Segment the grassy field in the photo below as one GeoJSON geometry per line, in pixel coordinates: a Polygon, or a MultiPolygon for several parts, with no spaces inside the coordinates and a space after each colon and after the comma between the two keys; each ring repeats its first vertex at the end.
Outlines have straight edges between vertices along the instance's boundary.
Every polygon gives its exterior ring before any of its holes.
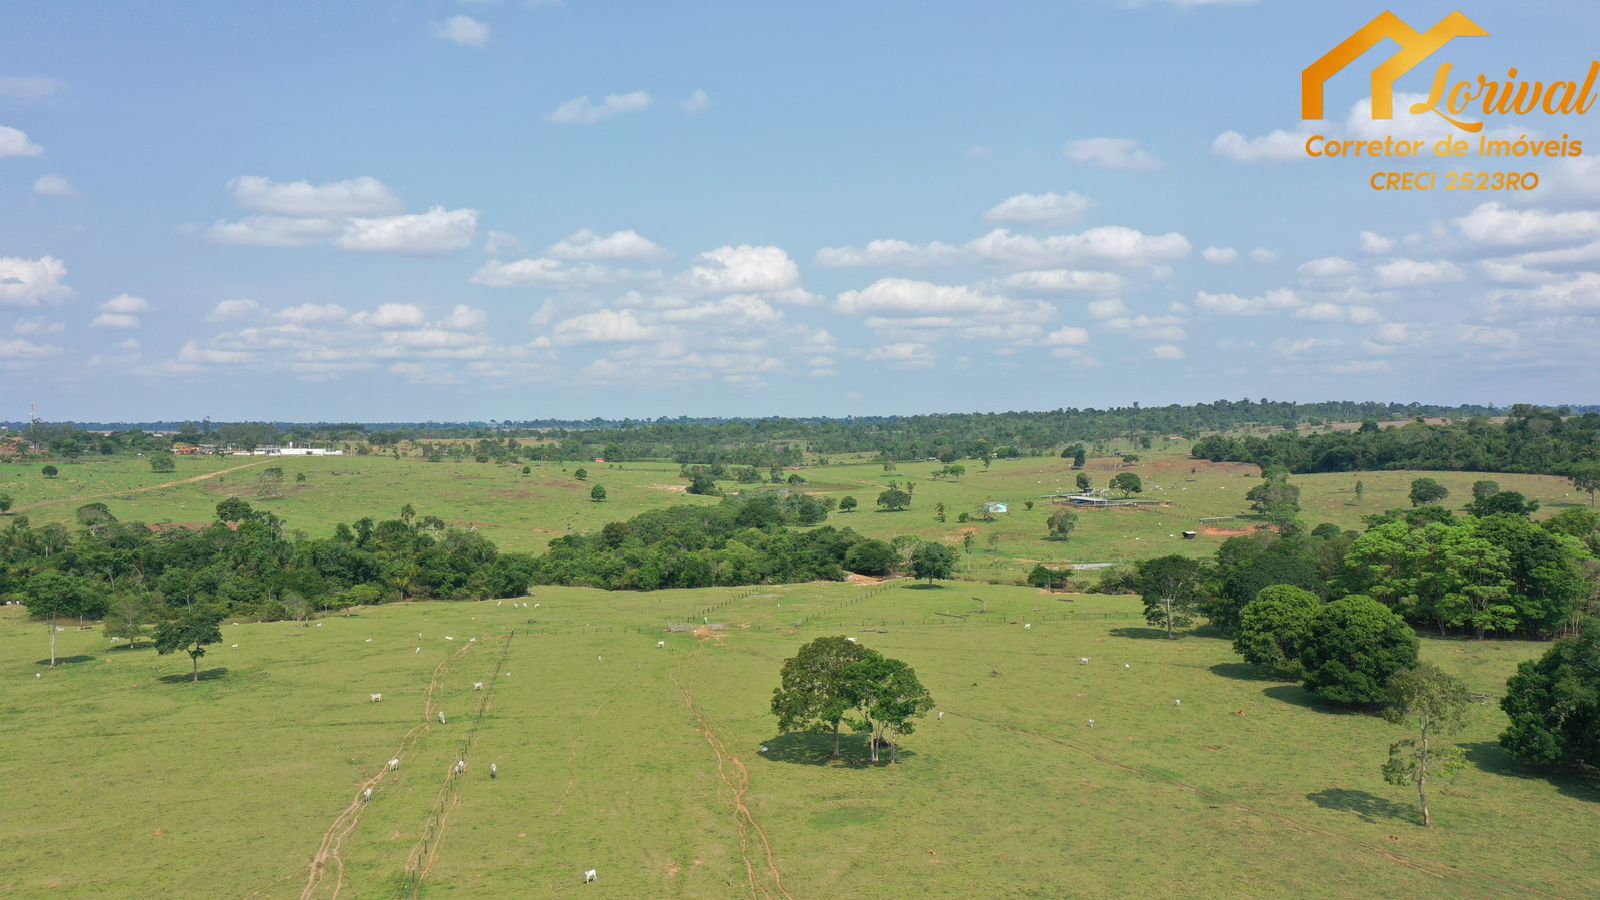
{"type": "MultiPolygon", "coordinates": [[[[57,479],[43,479],[36,466],[0,465],[0,486],[35,523],[60,522],[75,527],[75,508],[90,500],[105,502],[117,517],[156,523],[205,523],[225,497],[240,496],[283,517],[291,527],[317,536],[363,516],[394,517],[405,503],[461,527],[476,527],[505,550],[539,551],[555,536],[589,530],[660,506],[718,501],[684,493],[677,465],[665,463],[587,464],[588,481],[575,479],[576,464],[534,464],[526,477],[518,466],[374,457],[252,459],[239,457],[179,459],[177,473],[155,476],[144,459],[64,465],[57,479]],[[259,470],[281,464],[287,477],[284,497],[257,500],[259,470]],[[607,487],[606,503],[588,501],[594,483],[607,487]]],[[[870,461],[803,468],[804,490],[837,498],[853,495],[863,506],[855,513],[832,515],[829,523],[881,538],[910,535],[960,545],[967,530],[974,534],[973,551],[963,555],[965,579],[1015,583],[1038,561],[1052,564],[1123,562],[1174,552],[1208,556],[1227,537],[1255,523],[1249,519],[1201,521],[1248,512],[1245,494],[1260,478],[1255,466],[1191,460],[1183,441],[1172,441],[1125,467],[1114,457],[1091,458],[1085,471],[1102,488],[1118,470],[1134,471],[1145,483],[1144,497],[1168,505],[1080,512],[1078,529],[1069,541],[1047,541],[1045,521],[1054,509],[1045,495],[1075,492],[1075,473],[1064,459],[1044,458],[996,461],[989,470],[974,462],[960,480],[929,478],[938,463],[900,463],[893,473],[870,461]],[[873,502],[890,480],[915,483],[913,508],[893,514],[876,510],[873,502]],[[992,522],[956,520],[991,500],[1008,503],[1011,511],[992,522]],[[943,502],[947,521],[937,522],[933,509],[943,502]],[[1181,540],[1185,529],[1201,532],[1198,541],[1181,540]]],[[[1407,504],[1410,481],[1423,472],[1298,475],[1291,480],[1302,488],[1303,520],[1360,529],[1362,516],[1407,504]],[[1353,492],[1357,479],[1365,484],[1360,503],[1353,492]]],[[[1544,503],[1540,517],[1587,501],[1564,479],[1552,476],[1426,473],[1450,488],[1453,507],[1469,500],[1472,481],[1487,477],[1544,503]]]]}
{"type": "MultiPolygon", "coordinates": [[[[1600,891],[1600,848],[1593,843],[1594,786],[1518,774],[1494,741],[1503,717],[1486,701],[1463,739],[1472,765],[1435,799],[1436,828],[1417,827],[1413,792],[1384,785],[1377,770],[1400,730],[1377,718],[1324,710],[1296,686],[1258,678],[1218,639],[1194,635],[1168,642],[1138,619],[1131,597],[1051,597],[1028,589],[955,583],[927,590],[892,581],[884,586],[822,585],[639,594],[541,588],[524,608],[488,603],[396,605],[302,624],[229,624],[190,685],[188,658],[109,648],[97,630],[60,633],[65,667],[44,669],[46,635],[15,608],[0,610],[0,701],[7,737],[0,768],[8,863],[0,873],[0,895],[279,897],[312,896],[385,897],[405,894],[410,861],[423,896],[552,896],[580,889],[583,869],[599,870],[595,893],[613,896],[1208,896],[1594,895],[1600,891]],[[846,765],[825,765],[826,737],[779,737],[766,707],[781,661],[812,636],[845,633],[913,665],[947,715],[905,738],[899,764],[868,768],[860,740],[849,742],[846,765]],[[729,626],[712,636],[665,632],[666,624],[706,618],[729,626]]],[[[1542,652],[1539,643],[1424,639],[1422,654],[1494,699],[1517,662],[1542,652]]]]}

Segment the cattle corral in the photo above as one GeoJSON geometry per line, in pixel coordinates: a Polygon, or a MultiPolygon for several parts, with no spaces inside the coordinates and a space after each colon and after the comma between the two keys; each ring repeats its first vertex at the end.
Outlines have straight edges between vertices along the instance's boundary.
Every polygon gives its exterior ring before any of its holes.
{"type": "MultiPolygon", "coordinates": [[[[1384,785],[1377,769],[1396,729],[1376,717],[1329,712],[1292,684],[1259,679],[1218,639],[1196,634],[1169,642],[1139,622],[1134,598],[1077,596],[1070,604],[1021,588],[963,585],[926,589],[895,582],[880,586],[813,585],[637,594],[539,588],[540,609],[482,603],[392,605],[301,624],[228,624],[193,686],[183,660],[109,648],[96,632],[64,632],[61,652],[74,662],[34,679],[44,637],[13,608],[0,613],[0,670],[9,721],[0,806],[12,862],[0,878],[0,894],[71,896],[142,893],[253,897],[422,895],[535,896],[575,890],[589,868],[604,874],[594,888],[629,896],[1019,895],[1368,896],[1410,893],[1591,895],[1600,889],[1600,853],[1589,839],[1593,788],[1557,779],[1506,777],[1507,759],[1493,743],[1503,717],[1488,703],[1463,739],[1471,765],[1436,801],[1437,828],[1414,826],[1414,794],[1384,785]],[[827,765],[825,737],[777,735],[767,705],[780,663],[806,639],[845,633],[913,665],[945,715],[924,719],[892,765],[866,766],[863,738],[848,740],[843,763],[827,765]],[[731,625],[716,637],[665,631],[711,606],[731,625]],[[327,834],[343,834],[319,881],[306,892],[313,857],[327,834]],[[431,862],[417,881],[415,848],[426,835],[431,862]],[[76,811],[70,842],[59,831],[67,809],[76,811]],[[452,709],[447,725],[431,725],[433,709],[452,709]]],[[[1544,649],[1529,642],[1426,640],[1423,655],[1495,697],[1514,665],[1544,649]]]]}

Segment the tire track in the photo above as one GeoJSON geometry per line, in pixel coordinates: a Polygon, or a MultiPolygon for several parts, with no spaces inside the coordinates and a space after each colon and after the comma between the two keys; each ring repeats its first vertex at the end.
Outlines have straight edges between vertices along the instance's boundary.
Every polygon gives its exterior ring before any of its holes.
{"type": "MultiPolygon", "coordinates": [[[[782,873],[777,864],[770,841],[744,801],[749,787],[749,771],[738,757],[727,750],[703,712],[694,704],[692,691],[680,682],[675,672],[668,676],[683,694],[685,705],[698,722],[698,729],[706,739],[717,758],[718,774],[732,792],[735,822],[739,830],[741,855],[746,865],[748,882],[752,897],[761,896],[773,900],[777,895],[792,900],[794,896],[782,885],[782,873]],[[752,831],[759,841],[765,858],[766,871],[759,877],[748,850],[749,838],[752,831]],[[770,888],[766,882],[769,876],[772,883],[770,888]]],[[[698,654],[700,647],[690,653],[691,660],[698,654]]]]}
{"type": "Polygon", "coordinates": [[[1515,896],[1538,895],[1548,897],[1561,896],[1538,888],[1446,863],[1423,860],[1401,854],[1382,846],[1312,826],[1279,813],[1221,797],[1215,792],[1142,768],[1132,766],[1068,740],[1042,733],[1020,728],[966,713],[945,709],[947,714],[1015,734],[1058,745],[1101,763],[1133,775],[1160,782],[1235,810],[1271,820],[1290,830],[1371,852],[1392,862],[1441,880],[1456,876],[1490,883],[1479,886],[1491,892],[1515,896]]]}
{"type": "Polygon", "coordinates": [[[200,482],[263,464],[268,460],[260,460],[164,483],[98,494],[73,496],[43,500],[30,504],[14,507],[11,512],[16,513],[25,512],[44,507],[65,503],[121,498],[200,482]]]}
{"type": "MultiPolygon", "coordinates": [[[[344,868],[340,852],[344,839],[356,828],[365,805],[365,791],[378,785],[390,770],[385,762],[378,772],[359,786],[353,799],[336,817],[324,835],[307,871],[307,882],[301,894],[301,900],[311,900],[323,882],[329,863],[332,862],[336,873],[331,897],[337,898],[343,887],[344,868]]],[[[431,731],[434,713],[434,695],[443,682],[451,663],[472,649],[475,644],[468,643],[439,663],[434,671],[425,694],[424,715],[422,722],[407,731],[392,758],[401,758],[407,748],[423,735],[431,731]]]]}
{"type": "MultiPolygon", "coordinates": [[[[444,839],[450,814],[460,803],[459,790],[454,788],[455,779],[465,777],[452,767],[447,771],[446,780],[440,791],[440,801],[443,805],[435,829],[429,835],[426,825],[423,835],[407,859],[406,872],[417,872],[413,885],[412,897],[420,897],[423,883],[430,873],[444,839]]],[[[479,706],[460,751],[459,759],[464,761],[470,757],[470,752],[476,741],[478,727],[491,702],[500,672],[504,669],[515,632],[505,636],[504,645],[486,685],[479,706]]]]}

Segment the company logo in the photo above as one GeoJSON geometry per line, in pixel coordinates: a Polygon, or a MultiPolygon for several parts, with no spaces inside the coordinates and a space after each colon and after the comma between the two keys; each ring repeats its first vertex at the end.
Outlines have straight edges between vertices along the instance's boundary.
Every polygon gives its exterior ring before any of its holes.
{"type": "MultiPolygon", "coordinates": [[[[1402,49],[1377,67],[1371,75],[1371,115],[1374,120],[1392,120],[1394,83],[1458,37],[1489,37],[1489,32],[1457,10],[1425,32],[1419,32],[1391,12],[1386,10],[1302,72],[1302,120],[1323,120],[1325,83],[1385,39],[1395,41],[1402,49]]],[[[1525,114],[1541,111],[1551,115],[1587,113],[1596,103],[1595,84],[1600,72],[1600,62],[1592,62],[1582,85],[1576,80],[1546,82],[1518,80],[1518,69],[1510,68],[1506,80],[1493,80],[1481,74],[1474,79],[1450,82],[1451,64],[1440,65],[1427,100],[1413,104],[1408,112],[1418,115],[1433,112],[1456,127],[1472,133],[1482,131],[1483,121],[1467,121],[1462,115],[1471,111],[1486,117],[1494,115],[1525,114]]]]}

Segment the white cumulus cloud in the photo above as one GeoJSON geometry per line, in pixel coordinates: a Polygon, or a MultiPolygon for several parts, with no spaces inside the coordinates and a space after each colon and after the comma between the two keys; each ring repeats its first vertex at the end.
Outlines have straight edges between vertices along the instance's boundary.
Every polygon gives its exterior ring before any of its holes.
{"type": "Polygon", "coordinates": [[[456,15],[441,23],[435,23],[431,29],[435,38],[462,46],[482,47],[488,42],[491,32],[491,27],[480,21],[464,15],[456,15]]]}
{"type": "Polygon", "coordinates": [[[49,301],[61,300],[71,296],[73,290],[63,282],[69,272],[65,263],[51,255],[36,259],[0,256],[0,307],[34,307],[49,301]]]}
{"type": "Polygon", "coordinates": [[[1159,168],[1161,161],[1140,147],[1136,140],[1125,138],[1101,138],[1077,139],[1066,144],[1065,155],[1074,162],[1099,168],[1123,170],[1147,170],[1159,168]]]}
{"type": "Polygon", "coordinates": [[[0,159],[11,157],[30,156],[40,155],[44,152],[42,147],[33,143],[23,131],[11,127],[0,125],[0,159]]]}
{"type": "Polygon", "coordinates": [[[352,251],[389,252],[412,254],[440,254],[464,249],[472,244],[476,235],[478,212],[472,209],[448,210],[437,206],[424,213],[374,218],[359,218],[351,220],[335,242],[339,248],[352,251]]]}
{"type": "Polygon", "coordinates": [[[1074,192],[1063,194],[1049,192],[1042,194],[1021,194],[1010,197],[985,212],[983,218],[989,222],[1028,225],[1051,226],[1068,224],[1079,219],[1094,203],[1088,198],[1074,192]]]}
{"type": "Polygon", "coordinates": [[[651,95],[643,91],[634,91],[629,93],[608,95],[597,104],[587,95],[577,97],[561,103],[546,118],[554,124],[595,124],[625,113],[639,112],[649,108],[653,101],[651,95]]]}
{"type": "Polygon", "coordinates": [[[315,184],[305,181],[278,182],[266,177],[247,175],[231,179],[228,189],[238,207],[254,212],[297,217],[328,217],[381,215],[398,212],[403,208],[402,202],[389,188],[376,178],[364,176],[321,184],[315,184]]]}

